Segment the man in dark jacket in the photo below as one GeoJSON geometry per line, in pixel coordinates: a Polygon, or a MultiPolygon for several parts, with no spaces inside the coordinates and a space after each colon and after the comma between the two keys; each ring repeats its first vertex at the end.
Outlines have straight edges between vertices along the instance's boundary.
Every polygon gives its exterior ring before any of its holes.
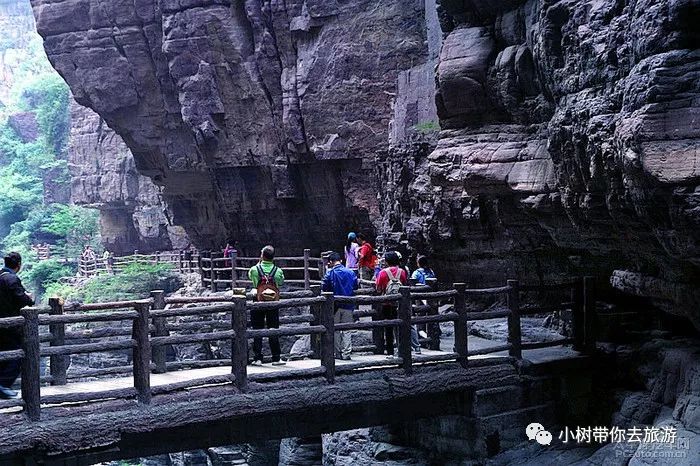
{"type": "MultiPolygon", "coordinates": [[[[358,288],[358,281],[357,277],[353,271],[343,265],[341,255],[333,251],[329,256],[329,261],[330,267],[323,280],[322,290],[328,292],[333,292],[335,296],[354,296],[354,290],[358,288]]],[[[340,331],[335,333],[335,345],[336,357],[343,360],[351,360],[352,346],[350,333],[345,331],[340,331]]],[[[336,302],[336,306],[334,319],[335,323],[350,323],[354,322],[353,313],[355,305],[346,303],[340,304],[336,302]]]]}
{"type": "MultiPolygon", "coordinates": [[[[20,309],[34,304],[34,299],[24,288],[17,274],[21,270],[22,260],[20,254],[13,252],[4,257],[4,267],[0,271],[0,318],[20,316],[20,309]]],[[[20,372],[20,360],[14,360],[0,362],[0,399],[16,398],[17,392],[11,389],[20,372]]],[[[16,328],[0,329],[0,351],[8,351],[21,349],[22,336],[21,329],[16,328]]]]}

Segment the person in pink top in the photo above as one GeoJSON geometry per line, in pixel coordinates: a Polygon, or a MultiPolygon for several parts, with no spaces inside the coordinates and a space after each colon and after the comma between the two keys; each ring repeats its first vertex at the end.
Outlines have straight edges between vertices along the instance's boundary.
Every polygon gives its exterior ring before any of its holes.
{"type": "MultiPolygon", "coordinates": [[[[378,293],[388,295],[393,295],[398,294],[401,286],[407,285],[408,281],[408,275],[405,269],[400,267],[400,257],[396,252],[390,251],[385,254],[384,259],[387,267],[381,270],[377,276],[375,284],[378,293]]],[[[388,319],[396,319],[398,316],[398,304],[395,302],[381,304],[378,318],[381,320],[388,319]]],[[[394,356],[394,330],[391,326],[384,328],[383,340],[384,347],[389,358],[394,356]]]]}
{"type": "Polygon", "coordinates": [[[358,245],[356,235],[353,231],[348,234],[345,250],[345,264],[347,268],[354,270],[358,268],[358,255],[360,246],[358,245]]]}

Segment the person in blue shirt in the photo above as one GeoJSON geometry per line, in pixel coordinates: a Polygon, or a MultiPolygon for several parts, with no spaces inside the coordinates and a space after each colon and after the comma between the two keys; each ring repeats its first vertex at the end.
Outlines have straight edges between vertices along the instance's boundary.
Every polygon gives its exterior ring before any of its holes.
{"type": "MultiPolygon", "coordinates": [[[[416,280],[417,284],[425,285],[427,279],[436,277],[433,271],[430,267],[428,258],[425,256],[418,256],[417,263],[418,267],[411,276],[411,279],[416,280]]],[[[421,353],[421,348],[419,340],[419,335],[427,339],[427,333],[423,330],[419,331],[417,326],[413,326],[411,334],[411,343],[414,351],[419,354],[421,353]]],[[[424,300],[423,304],[428,304],[424,300]]]]}
{"type": "MultiPolygon", "coordinates": [[[[358,287],[358,279],[354,271],[346,267],[342,263],[342,258],[340,254],[333,252],[328,256],[330,269],[326,273],[323,280],[322,289],[327,292],[333,292],[335,296],[354,296],[354,292],[358,287]]],[[[340,331],[335,333],[335,346],[336,358],[344,360],[351,360],[352,345],[350,332],[340,331]]],[[[354,321],[353,313],[355,305],[346,303],[336,303],[334,323],[349,323],[354,321]]]]}
{"type": "Polygon", "coordinates": [[[430,267],[428,258],[425,256],[418,256],[417,263],[418,267],[412,274],[411,278],[417,280],[417,283],[425,285],[428,278],[436,278],[436,277],[433,271],[430,267]]]}

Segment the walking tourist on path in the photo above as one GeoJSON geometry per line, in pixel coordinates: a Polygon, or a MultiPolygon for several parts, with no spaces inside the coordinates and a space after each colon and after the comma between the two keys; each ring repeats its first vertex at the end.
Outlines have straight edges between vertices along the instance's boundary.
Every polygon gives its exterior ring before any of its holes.
{"type": "MultiPolygon", "coordinates": [[[[35,304],[31,294],[27,293],[16,273],[20,271],[22,264],[22,259],[19,253],[11,252],[4,259],[4,266],[0,271],[0,318],[19,316],[21,308],[35,304]]],[[[0,361],[0,399],[9,399],[17,397],[17,392],[11,388],[19,375],[21,360],[0,361]]],[[[18,328],[11,328],[7,329],[0,329],[0,351],[9,351],[21,349],[22,339],[22,331],[18,328]]]]}
{"type": "MultiPolygon", "coordinates": [[[[333,252],[329,256],[329,260],[330,268],[323,279],[323,291],[329,292],[333,292],[335,296],[353,296],[359,284],[358,279],[354,272],[342,264],[341,257],[339,253],[333,252]]],[[[335,346],[336,358],[344,360],[351,360],[352,346],[350,333],[345,331],[335,332],[335,346]]],[[[354,305],[349,303],[335,303],[335,323],[352,323],[354,320],[353,315],[354,305]]]]}
{"type": "Polygon", "coordinates": [[[374,254],[374,250],[364,234],[357,234],[357,240],[360,246],[358,253],[358,259],[359,275],[362,280],[371,280],[374,274],[374,267],[376,263],[376,257],[374,254]]]}
{"type": "MultiPolygon", "coordinates": [[[[398,253],[391,251],[384,254],[384,259],[386,266],[378,275],[376,281],[376,289],[381,294],[389,295],[398,294],[401,286],[408,284],[408,277],[406,271],[400,267],[400,259],[398,253]]],[[[389,303],[383,303],[380,308],[380,315],[378,316],[380,320],[391,319],[396,319],[398,315],[398,304],[391,302],[389,303]]],[[[394,329],[387,326],[384,330],[384,335],[383,342],[388,356],[393,356],[394,352],[394,329]]]]}
{"type": "Polygon", "coordinates": [[[345,250],[345,263],[347,268],[352,269],[358,269],[358,256],[360,247],[357,243],[357,236],[353,231],[348,234],[345,250]]]}
{"type": "MultiPolygon", "coordinates": [[[[253,284],[253,288],[257,290],[257,301],[277,301],[280,297],[279,290],[284,282],[284,272],[273,263],[275,251],[273,246],[268,245],[262,249],[260,262],[249,269],[248,275],[253,284]]],[[[279,310],[270,310],[252,309],[251,314],[252,329],[279,328],[279,310]]],[[[272,355],[272,365],[284,365],[285,361],[281,361],[281,351],[279,337],[269,337],[269,344],[272,355]]],[[[263,361],[262,346],[262,337],[255,337],[253,344],[253,365],[262,365],[263,361]]]]}

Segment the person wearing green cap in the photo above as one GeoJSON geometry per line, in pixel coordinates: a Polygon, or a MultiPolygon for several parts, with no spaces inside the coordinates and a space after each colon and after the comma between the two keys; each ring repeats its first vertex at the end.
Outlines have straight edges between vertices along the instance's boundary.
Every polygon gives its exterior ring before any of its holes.
{"type": "Polygon", "coordinates": [[[358,268],[358,256],[359,246],[357,242],[357,238],[355,232],[350,232],[348,235],[346,244],[345,249],[345,264],[347,268],[354,270],[358,268]]]}

